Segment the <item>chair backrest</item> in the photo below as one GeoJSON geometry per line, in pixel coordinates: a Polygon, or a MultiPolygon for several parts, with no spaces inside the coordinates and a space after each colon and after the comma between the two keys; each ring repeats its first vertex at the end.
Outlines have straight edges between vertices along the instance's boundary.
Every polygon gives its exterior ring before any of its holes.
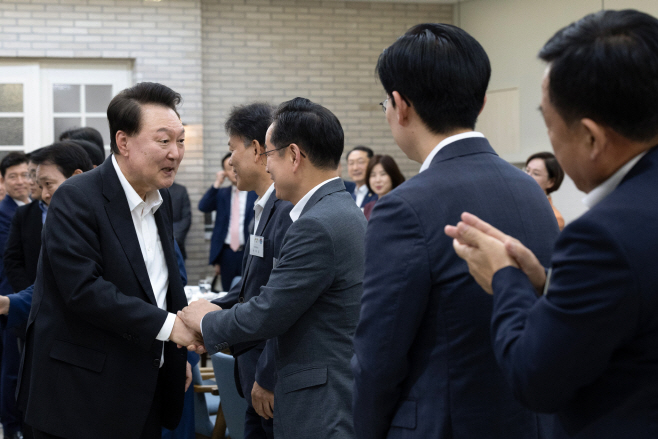
{"type": "MultiPolygon", "coordinates": [[[[203,393],[194,393],[194,404],[195,426],[195,432],[208,437],[212,437],[213,428],[213,424],[210,419],[209,414],[206,397],[203,393]]],[[[203,384],[202,378],[198,363],[192,368],[193,376],[193,385],[199,385],[203,384]]]]}
{"type": "Polygon", "coordinates": [[[247,409],[247,403],[245,399],[239,396],[236,388],[234,374],[235,360],[232,356],[221,353],[215,353],[211,358],[217,385],[221,400],[221,405],[226,422],[229,434],[232,439],[242,439],[244,436],[244,431],[245,413],[247,409]]]}

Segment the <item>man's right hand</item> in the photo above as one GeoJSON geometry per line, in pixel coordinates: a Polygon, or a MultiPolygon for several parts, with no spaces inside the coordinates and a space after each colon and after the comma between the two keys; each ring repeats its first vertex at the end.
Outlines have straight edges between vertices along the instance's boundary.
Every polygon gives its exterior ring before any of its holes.
{"type": "Polygon", "coordinates": [[[186,347],[192,345],[203,345],[203,340],[201,334],[186,326],[184,322],[178,317],[176,317],[172,331],[170,335],[169,340],[176,343],[180,347],[186,347]]]}
{"type": "Polygon", "coordinates": [[[7,315],[9,310],[10,305],[10,301],[8,297],[6,296],[0,296],[0,315],[7,315]]]}
{"type": "Polygon", "coordinates": [[[218,189],[224,181],[226,177],[226,173],[223,171],[218,171],[216,174],[216,179],[212,186],[217,189],[218,189]]]}

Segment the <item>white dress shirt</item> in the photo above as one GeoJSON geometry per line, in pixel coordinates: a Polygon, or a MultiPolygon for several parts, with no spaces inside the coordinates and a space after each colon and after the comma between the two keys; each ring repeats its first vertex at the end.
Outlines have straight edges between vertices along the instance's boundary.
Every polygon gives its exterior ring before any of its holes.
{"type": "MultiPolygon", "coordinates": [[[[166,298],[168,287],[168,271],[165,258],[154,215],[163,202],[162,195],[156,190],[147,193],[143,201],[124,176],[113,154],[112,161],[122,187],[125,192],[141,251],[155,298],[159,309],[167,310],[166,298]]],[[[173,328],[176,315],[170,312],[165,322],[157,336],[157,340],[164,341],[168,340],[173,328]]]]}
{"type": "Polygon", "coordinates": [[[611,176],[606,180],[586,195],[581,201],[589,208],[591,208],[602,200],[613,191],[621,182],[626,175],[647,152],[646,150],[645,152],[641,153],[630,160],[611,176]]]}
{"type": "Polygon", "coordinates": [[[262,197],[259,197],[256,201],[254,205],[254,212],[255,210],[254,219],[254,235],[258,229],[259,223],[265,206],[274,190],[274,182],[271,185],[262,197]]]}
{"type": "Polygon", "coordinates": [[[11,197],[15,203],[16,203],[18,207],[26,205],[26,203],[20,200],[16,199],[15,199],[12,197],[11,197]]]}
{"type": "MultiPolygon", "coordinates": [[[[240,203],[239,238],[241,247],[245,244],[244,239],[244,232],[243,234],[244,226],[245,214],[247,198],[248,191],[237,191],[240,198],[240,203]]],[[[229,222],[225,241],[224,244],[230,245],[230,228],[231,224],[230,222],[231,214],[229,214],[229,222]]],[[[236,186],[231,186],[231,195],[230,206],[232,210],[234,198],[236,194],[236,186]]]]}
{"type": "Polygon", "coordinates": [[[364,184],[360,186],[355,186],[355,194],[356,200],[355,200],[358,207],[361,207],[361,203],[362,204],[364,199],[368,193],[368,188],[366,184],[364,184]]]}
{"type": "Polygon", "coordinates": [[[289,214],[293,222],[297,220],[301,214],[305,206],[309,200],[318,189],[329,182],[341,178],[339,177],[334,177],[323,182],[319,184],[310,190],[293,208],[289,214]]]}
{"type": "Polygon", "coordinates": [[[419,172],[422,172],[429,168],[432,161],[438,152],[443,148],[453,142],[464,139],[469,138],[473,138],[477,137],[484,138],[484,134],[474,131],[463,133],[451,136],[443,140],[432,150],[423,163],[421,167],[419,172]]]}

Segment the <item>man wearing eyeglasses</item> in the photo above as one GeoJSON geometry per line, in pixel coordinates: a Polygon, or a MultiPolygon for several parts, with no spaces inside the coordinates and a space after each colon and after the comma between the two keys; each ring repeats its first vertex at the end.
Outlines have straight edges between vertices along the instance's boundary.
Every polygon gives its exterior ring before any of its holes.
{"type": "Polygon", "coordinates": [[[488,58],[482,46],[462,29],[445,24],[421,24],[412,28],[381,54],[376,68],[388,98],[382,103],[394,140],[409,158],[421,164],[420,173],[386,195],[376,206],[368,224],[364,288],[360,317],[354,341],[354,415],[356,435],[361,439],[390,438],[465,438],[536,439],[539,433],[538,416],[516,401],[497,365],[491,345],[490,328],[492,302],[470,276],[466,264],[454,254],[451,240],[443,235],[443,226],[457,220],[466,206],[483,214],[536,250],[540,258],[548,260],[558,227],[547,199],[533,179],[498,157],[483,135],[474,131],[475,122],[483,107],[491,69],[488,58]]]}
{"type": "Polygon", "coordinates": [[[336,173],[344,145],[343,131],[339,121],[329,110],[306,99],[297,98],[281,104],[267,133],[266,140],[267,169],[273,180],[277,198],[290,201],[294,206],[290,213],[292,222],[282,242],[279,258],[259,296],[228,310],[219,310],[216,306],[203,301],[196,301],[179,313],[186,325],[197,331],[202,330],[205,348],[211,353],[242,343],[252,343],[275,337],[276,349],[277,382],[274,390],[274,437],[287,439],[328,438],[355,438],[351,405],[353,379],[349,364],[352,353],[352,339],[358,318],[364,261],[363,244],[366,221],[336,173]]]}

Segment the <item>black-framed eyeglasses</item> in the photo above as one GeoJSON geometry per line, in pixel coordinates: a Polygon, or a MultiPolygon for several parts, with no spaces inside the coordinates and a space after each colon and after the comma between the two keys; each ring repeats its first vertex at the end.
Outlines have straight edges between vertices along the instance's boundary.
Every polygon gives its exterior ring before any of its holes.
{"type": "Polygon", "coordinates": [[[386,113],[388,102],[389,98],[386,98],[385,100],[379,103],[379,104],[382,108],[384,113],[386,113]]]}
{"type": "MultiPolygon", "coordinates": [[[[269,154],[289,147],[290,145],[289,143],[289,145],[279,148],[268,150],[267,150],[264,152],[259,154],[259,156],[263,156],[267,157],[269,154]]],[[[306,158],[305,154],[300,149],[299,151],[302,157],[306,158]]]]}

